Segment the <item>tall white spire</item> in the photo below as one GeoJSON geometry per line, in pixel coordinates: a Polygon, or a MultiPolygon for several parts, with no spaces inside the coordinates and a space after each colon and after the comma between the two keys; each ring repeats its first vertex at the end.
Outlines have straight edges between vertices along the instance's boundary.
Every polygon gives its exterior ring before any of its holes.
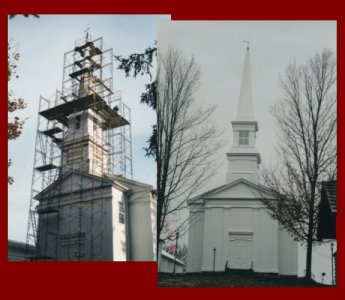
{"type": "Polygon", "coordinates": [[[247,46],[243,71],[242,75],[242,79],[240,95],[237,112],[236,121],[254,121],[253,103],[252,98],[251,74],[250,61],[250,57],[249,46],[247,46]]]}
{"type": "Polygon", "coordinates": [[[235,120],[231,122],[233,130],[233,143],[232,147],[227,155],[228,161],[228,171],[226,176],[226,180],[228,183],[241,178],[246,179],[257,184],[259,182],[258,173],[258,165],[261,161],[260,156],[255,147],[256,133],[258,130],[258,125],[254,118],[253,103],[252,99],[251,76],[250,63],[249,46],[247,46],[242,77],[241,89],[237,113],[235,120]]]}

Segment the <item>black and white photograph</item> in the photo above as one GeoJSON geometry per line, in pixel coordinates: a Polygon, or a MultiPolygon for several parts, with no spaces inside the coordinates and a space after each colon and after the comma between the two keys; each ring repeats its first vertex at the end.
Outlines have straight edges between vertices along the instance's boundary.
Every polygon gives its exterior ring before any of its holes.
{"type": "Polygon", "coordinates": [[[162,20],[158,28],[158,94],[157,115],[158,155],[157,164],[158,180],[157,184],[158,198],[157,232],[161,251],[159,262],[159,286],[311,286],[321,284],[335,285],[336,279],[336,242],[335,237],[336,189],[336,21],[176,21],[162,20]]]}

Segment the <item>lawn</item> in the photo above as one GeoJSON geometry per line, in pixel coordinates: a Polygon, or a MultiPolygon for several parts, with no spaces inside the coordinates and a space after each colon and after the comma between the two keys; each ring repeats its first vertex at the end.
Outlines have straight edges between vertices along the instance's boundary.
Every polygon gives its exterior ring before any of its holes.
{"type": "Polygon", "coordinates": [[[160,273],[158,275],[158,283],[159,287],[331,287],[316,282],[312,280],[308,280],[304,278],[299,278],[291,276],[279,276],[272,274],[253,273],[249,274],[214,273],[188,273],[182,274],[160,273]]]}

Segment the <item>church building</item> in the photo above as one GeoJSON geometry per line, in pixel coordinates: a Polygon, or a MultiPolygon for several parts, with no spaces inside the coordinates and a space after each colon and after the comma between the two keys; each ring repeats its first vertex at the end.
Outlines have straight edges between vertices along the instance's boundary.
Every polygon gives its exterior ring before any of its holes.
{"type": "Polygon", "coordinates": [[[156,256],[156,192],[151,185],[133,180],[124,173],[114,173],[114,164],[124,165],[129,158],[128,154],[122,159],[125,151],[132,151],[124,148],[129,142],[127,138],[115,139],[123,133],[122,129],[130,124],[130,119],[124,115],[122,102],[116,101],[121,107],[110,105],[115,93],[112,89],[112,50],[102,49],[102,38],[92,40],[88,33],[85,39],[80,41],[69,53],[70,61],[65,54],[63,92],[58,94],[55,101],[47,108],[39,110],[38,143],[35,156],[42,164],[35,167],[33,184],[40,179],[44,188],[40,191],[34,191],[30,214],[36,216],[30,219],[36,244],[36,253],[30,260],[59,261],[154,261],[156,256]],[[39,126],[45,121],[46,126],[39,126]]]}
{"type": "Polygon", "coordinates": [[[250,57],[249,47],[247,47],[245,58],[239,102],[236,118],[231,122],[233,131],[233,144],[231,150],[226,154],[228,162],[228,171],[226,175],[226,184],[188,200],[190,216],[189,227],[187,272],[199,272],[233,270],[251,270],[255,272],[272,273],[283,275],[297,275],[298,269],[298,244],[285,229],[281,228],[278,221],[272,219],[260,198],[270,199],[276,201],[268,189],[259,184],[258,167],[261,161],[260,154],[255,148],[256,134],[258,130],[258,124],[254,117],[251,82],[250,57]]]}

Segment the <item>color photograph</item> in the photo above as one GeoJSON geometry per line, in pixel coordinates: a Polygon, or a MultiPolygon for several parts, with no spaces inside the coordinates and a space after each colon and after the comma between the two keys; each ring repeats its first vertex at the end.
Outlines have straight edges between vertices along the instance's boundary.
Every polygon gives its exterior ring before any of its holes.
{"type": "Polygon", "coordinates": [[[156,261],[156,168],[154,159],[147,156],[146,148],[156,122],[154,111],[143,99],[147,86],[155,79],[156,73],[155,59],[157,51],[156,44],[157,21],[165,16],[135,15],[11,15],[9,19],[8,63],[9,69],[9,122],[9,159],[8,163],[9,211],[9,260],[58,261],[156,261]],[[147,59],[147,64],[139,72],[136,65],[141,59],[147,59]]]}

